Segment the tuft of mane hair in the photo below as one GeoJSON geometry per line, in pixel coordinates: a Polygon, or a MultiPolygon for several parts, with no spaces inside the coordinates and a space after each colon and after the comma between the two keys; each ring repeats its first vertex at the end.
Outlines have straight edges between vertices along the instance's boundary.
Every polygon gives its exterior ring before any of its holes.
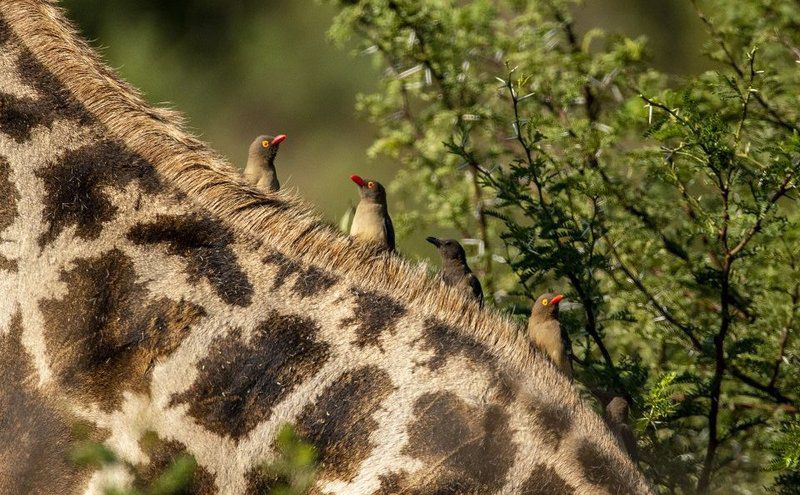
{"type": "Polygon", "coordinates": [[[266,241],[280,251],[293,253],[305,262],[358,281],[366,288],[385,291],[423,312],[455,327],[470,330],[470,336],[494,350],[502,361],[518,372],[531,369],[535,362],[547,362],[539,354],[530,352],[529,343],[516,324],[507,317],[491,309],[482,310],[457,291],[443,285],[429,276],[425,264],[413,264],[397,255],[384,254],[371,246],[353,241],[323,222],[318,212],[291,191],[264,192],[246,183],[235,167],[197,138],[182,128],[184,119],[178,111],[162,108],[154,108],[144,101],[139,91],[110,71],[66,19],[62,9],[53,1],[47,1],[48,9],[39,9],[36,2],[21,0],[7,0],[15,6],[5,12],[18,34],[46,67],[58,78],[97,119],[132,150],[151,163],[165,180],[186,194],[187,199],[195,202],[238,231],[248,233],[256,244],[266,241]],[[363,277],[363,273],[372,273],[373,277],[363,277]]]}
{"type": "MultiPolygon", "coordinates": [[[[191,211],[202,210],[236,235],[236,243],[260,254],[290,253],[290,261],[332,273],[357,290],[389,295],[418,321],[435,320],[434,333],[445,327],[454,329],[468,340],[486,348],[492,361],[497,360],[495,379],[515,392],[514,404],[525,410],[516,417],[525,421],[545,404],[557,405],[556,411],[538,411],[545,420],[546,433],[555,433],[555,443],[559,443],[563,422],[561,411],[568,411],[576,430],[591,448],[581,448],[585,443],[556,451],[555,462],[563,462],[571,472],[583,465],[583,486],[597,486],[615,494],[621,479],[641,493],[650,493],[645,481],[623,454],[600,418],[583,402],[574,387],[541,352],[531,346],[525,332],[509,318],[492,309],[476,306],[474,299],[428,275],[425,264],[415,264],[379,248],[346,237],[323,222],[318,213],[295,194],[286,190],[270,193],[249,185],[231,164],[183,128],[183,118],[173,110],[150,107],[139,93],[104,65],[94,50],[81,38],[55,1],[46,0],[0,0],[0,15],[28,51],[94,117],[108,135],[152,165],[160,181],[173,187],[191,211]],[[608,467],[608,459],[614,460],[620,472],[608,467]]],[[[437,404],[442,417],[454,411],[448,394],[422,396],[421,409],[427,411],[437,404]]],[[[516,490],[528,490],[516,477],[508,482],[516,490]]],[[[538,469],[531,477],[532,489],[539,489],[538,469]]],[[[488,426],[480,425],[491,437],[491,415],[487,414],[488,426]]]]}

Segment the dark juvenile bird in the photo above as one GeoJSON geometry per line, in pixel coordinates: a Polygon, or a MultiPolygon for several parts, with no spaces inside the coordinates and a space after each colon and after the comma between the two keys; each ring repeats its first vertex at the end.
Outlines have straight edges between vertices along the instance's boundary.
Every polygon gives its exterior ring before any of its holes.
{"type": "Polygon", "coordinates": [[[388,212],[385,188],[376,181],[362,178],[354,174],[351,179],[359,188],[360,200],[356,208],[350,228],[350,236],[356,238],[376,244],[391,252],[395,252],[395,235],[393,225],[388,212]]]}
{"type": "Polygon", "coordinates": [[[466,254],[464,249],[456,240],[448,239],[443,240],[433,237],[428,237],[425,239],[436,247],[442,259],[442,278],[447,285],[457,287],[465,293],[475,298],[481,307],[483,306],[483,294],[481,285],[478,279],[472,272],[467,263],[466,254]]]}
{"type": "Polygon", "coordinates": [[[634,462],[638,462],[638,450],[636,440],[633,432],[629,424],[629,406],[627,401],[621,397],[614,397],[605,408],[605,419],[609,427],[619,441],[624,447],[631,458],[634,462]]]}
{"type": "Polygon", "coordinates": [[[546,353],[561,371],[571,379],[572,375],[572,367],[566,351],[562,337],[558,314],[559,304],[565,296],[548,293],[539,297],[533,305],[528,324],[528,332],[531,342],[546,353]]]}
{"type": "Polygon", "coordinates": [[[269,192],[275,192],[279,190],[280,186],[275,167],[275,161],[279,148],[280,143],[286,139],[286,135],[282,134],[274,137],[265,135],[257,137],[251,144],[249,148],[247,164],[244,171],[244,177],[249,183],[269,192]]]}

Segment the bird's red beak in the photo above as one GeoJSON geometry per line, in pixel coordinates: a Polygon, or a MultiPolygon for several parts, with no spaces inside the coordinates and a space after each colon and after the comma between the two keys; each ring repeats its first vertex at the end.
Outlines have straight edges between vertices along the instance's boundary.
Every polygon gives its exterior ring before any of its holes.
{"type": "Polygon", "coordinates": [[[559,295],[556,296],[552,298],[552,299],[550,302],[551,305],[557,304],[564,299],[564,295],[559,294],[559,295]]]}
{"type": "Polygon", "coordinates": [[[270,144],[272,145],[276,145],[279,144],[284,141],[287,137],[285,134],[282,134],[275,137],[270,144]]]}
{"type": "Polygon", "coordinates": [[[360,187],[365,187],[366,183],[365,182],[360,176],[356,175],[353,175],[349,178],[360,187]]]}

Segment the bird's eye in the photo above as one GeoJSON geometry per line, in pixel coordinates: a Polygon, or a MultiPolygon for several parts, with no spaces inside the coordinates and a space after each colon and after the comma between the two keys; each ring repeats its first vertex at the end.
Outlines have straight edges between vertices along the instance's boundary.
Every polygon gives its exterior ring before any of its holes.
{"type": "Polygon", "coordinates": [[[549,300],[547,299],[543,299],[542,301],[542,305],[547,306],[549,304],[549,300]]]}
{"type": "Polygon", "coordinates": [[[375,187],[375,183],[371,181],[369,182],[368,182],[367,186],[369,187],[367,188],[373,189],[375,187]]]}
{"type": "Polygon", "coordinates": [[[270,145],[270,141],[267,140],[263,140],[261,143],[262,147],[264,148],[268,148],[270,145]]]}

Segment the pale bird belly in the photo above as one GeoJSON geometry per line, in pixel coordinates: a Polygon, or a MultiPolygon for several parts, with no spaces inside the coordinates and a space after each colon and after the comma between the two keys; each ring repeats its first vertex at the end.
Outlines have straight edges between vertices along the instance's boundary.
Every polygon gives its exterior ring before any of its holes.
{"type": "Polygon", "coordinates": [[[252,160],[248,160],[248,162],[244,170],[243,175],[247,182],[254,185],[258,182],[263,172],[258,164],[253,162],[252,160]]]}
{"type": "Polygon", "coordinates": [[[356,211],[353,220],[350,235],[363,240],[379,242],[386,242],[386,234],[383,220],[378,211],[359,207],[356,211]]]}
{"type": "Polygon", "coordinates": [[[261,178],[258,180],[257,187],[272,192],[279,191],[280,187],[279,183],[275,174],[262,173],[261,178]]]}

